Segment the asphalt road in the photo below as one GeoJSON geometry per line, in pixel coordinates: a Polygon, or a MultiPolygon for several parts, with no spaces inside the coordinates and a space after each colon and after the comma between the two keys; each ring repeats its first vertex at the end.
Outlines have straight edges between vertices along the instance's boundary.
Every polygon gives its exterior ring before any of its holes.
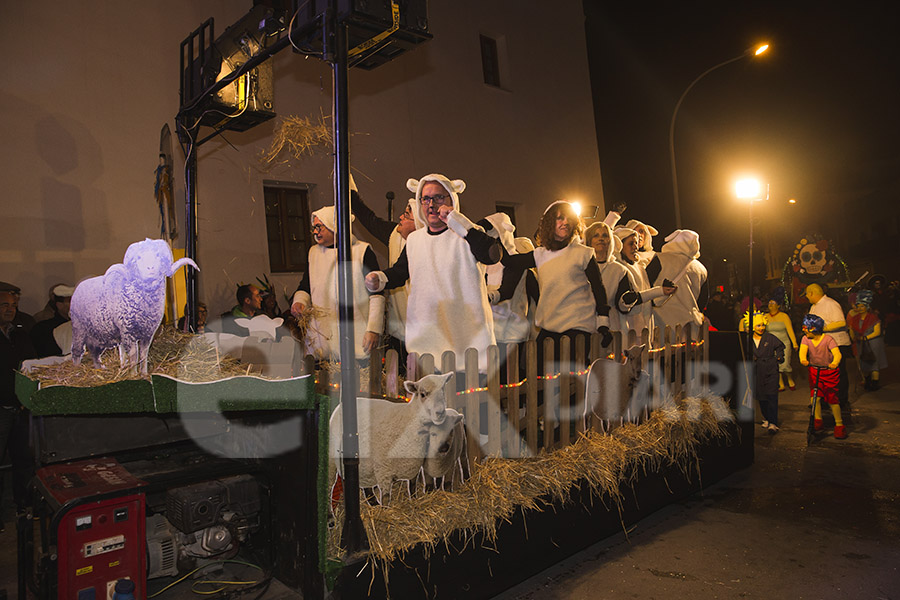
{"type": "MultiPolygon", "coordinates": [[[[735,598],[858,600],[900,599],[900,377],[888,370],[884,372],[884,387],[877,392],[866,392],[855,381],[851,385],[852,423],[845,441],[824,435],[807,447],[808,391],[804,377],[796,391],[780,394],[781,431],[773,436],[756,426],[754,465],[717,483],[698,495],[654,513],[627,531],[599,543],[496,597],[500,600],[663,599],[730,599],[735,598]]],[[[892,365],[900,368],[900,348],[888,348],[892,365]]]]}

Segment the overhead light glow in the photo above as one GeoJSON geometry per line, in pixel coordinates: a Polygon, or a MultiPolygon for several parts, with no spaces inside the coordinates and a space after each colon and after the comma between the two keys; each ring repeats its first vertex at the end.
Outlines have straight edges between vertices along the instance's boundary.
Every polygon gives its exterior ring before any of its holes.
{"type": "Polygon", "coordinates": [[[762,53],[766,52],[769,47],[769,44],[762,44],[755,50],[754,54],[757,56],[761,55],[762,53]]]}
{"type": "Polygon", "coordinates": [[[735,191],[738,198],[743,199],[760,199],[761,185],[758,179],[747,178],[745,179],[738,180],[735,185],[735,191]]]}
{"type": "Polygon", "coordinates": [[[570,203],[574,211],[577,216],[580,216],[582,211],[582,206],[580,202],[576,201],[575,201],[570,202],[570,203]]]}
{"type": "Polygon", "coordinates": [[[787,201],[791,204],[796,204],[796,199],[792,198],[787,201]]]}

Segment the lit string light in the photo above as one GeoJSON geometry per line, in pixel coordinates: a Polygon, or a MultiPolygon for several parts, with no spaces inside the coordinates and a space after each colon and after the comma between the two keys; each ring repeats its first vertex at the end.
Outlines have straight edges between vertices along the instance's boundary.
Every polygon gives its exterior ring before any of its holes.
{"type": "MultiPolygon", "coordinates": [[[[475,387],[456,392],[456,396],[461,396],[481,392],[489,391],[489,387],[475,387]]],[[[499,385],[500,389],[518,388],[527,383],[527,377],[517,382],[504,384],[499,385]]],[[[537,380],[555,380],[561,377],[564,373],[560,372],[559,373],[537,376],[537,380]]],[[[402,399],[406,402],[410,402],[412,397],[402,396],[390,396],[382,394],[378,397],[385,399],[402,399]]],[[[570,371],[567,375],[578,377],[586,375],[589,371],[589,369],[578,371],[570,371]]],[[[669,347],[674,349],[688,347],[686,341],[681,343],[671,344],[669,347]]],[[[340,390],[340,383],[333,383],[329,382],[327,386],[335,390],[340,390]]],[[[698,341],[693,341],[689,344],[695,348],[703,345],[705,343],[702,340],[698,341]]],[[[648,351],[653,354],[665,351],[667,348],[655,348],[648,351]]],[[[614,359],[614,354],[610,353],[605,358],[612,360],[614,359]]],[[[322,383],[317,379],[314,379],[316,384],[322,383]]],[[[383,358],[382,363],[386,362],[383,358]]]]}

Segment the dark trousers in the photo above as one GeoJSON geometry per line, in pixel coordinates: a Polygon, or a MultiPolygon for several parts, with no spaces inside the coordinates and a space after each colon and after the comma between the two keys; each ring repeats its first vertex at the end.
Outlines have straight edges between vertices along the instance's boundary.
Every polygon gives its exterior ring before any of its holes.
{"type": "MultiPolygon", "coordinates": [[[[13,497],[17,510],[23,509],[27,503],[27,486],[33,471],[33,466],[29,451],[28,438],[29,414],[27,410],[19,408],[0,407],[0,463],[5,455],[9,457],[12,468],[12,487],[13,497]]],[[[3,476],[0,472],[0,499],[3,495],[3,476]]]]}
{"type": "Polygon", "coordinates": [[[762,394],[758,396],[758,400],[763,419],[771,424],[778,425],[778,393],[772,394],[762,394]]]}

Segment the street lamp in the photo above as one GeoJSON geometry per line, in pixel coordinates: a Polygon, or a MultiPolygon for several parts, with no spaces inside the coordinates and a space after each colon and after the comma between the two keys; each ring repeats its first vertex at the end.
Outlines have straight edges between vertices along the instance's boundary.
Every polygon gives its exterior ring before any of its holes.
{"type": "MultiPolygon", "coordinates": [[[[749,228],[749,258],[748,281],[748,296],[749,300],[748,307],[748,359],[752,356],[753,344],[754,312],[755,305],[753,287],[753,210],[753,203],[763,200],[761,183],[755,178],[746,178],[736,181],[735,186],[735,192],[738,199],[744,199],[748,200],[749,228]]],[[[767,183],[764,198],[768,198],[769,187],[767,183]]]]}
{"type": "Polygon", "coordinates": [[[676,170],[674,143],[674,135],[676,118],[680,107],[688,92],[703,78],[710,73],[724,66],[750,56],[759,56],[768,50],[770,44],[764,44],[749,48],[739,55],[716,65],[703,72],[690,83],[681,95],[677,102],[670,122],[669,137],[669,150],[676,223],[676,229],[681,229],[681,217],[676,170]]]}

